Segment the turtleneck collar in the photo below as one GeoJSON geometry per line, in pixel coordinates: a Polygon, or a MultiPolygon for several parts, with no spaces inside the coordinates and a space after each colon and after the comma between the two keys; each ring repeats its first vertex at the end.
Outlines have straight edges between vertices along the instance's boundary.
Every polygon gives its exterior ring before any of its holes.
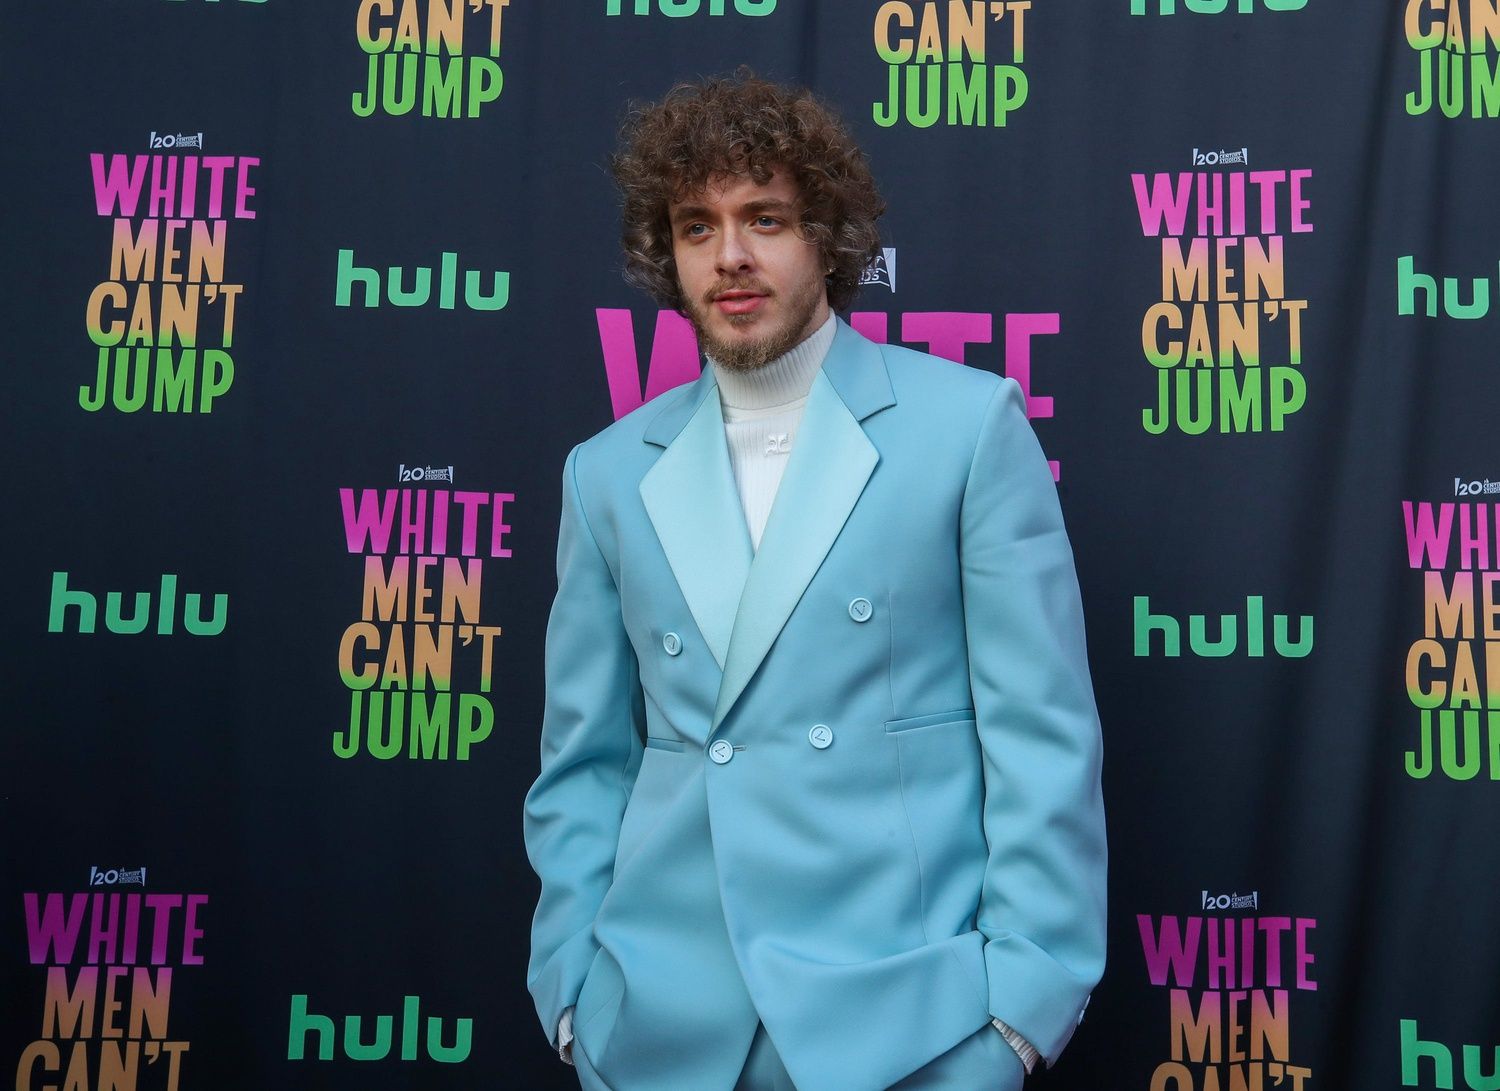
{"type": "Polygon", "coordinates": [[[730,370],[709,357],[708,361],[714,370],[722,406],[735,409],[766,409],[798,401],[806,397],[833,341],[836,329],[836,319],[831,311],[824,324],[785,354],[752,371],[730,370]]]}

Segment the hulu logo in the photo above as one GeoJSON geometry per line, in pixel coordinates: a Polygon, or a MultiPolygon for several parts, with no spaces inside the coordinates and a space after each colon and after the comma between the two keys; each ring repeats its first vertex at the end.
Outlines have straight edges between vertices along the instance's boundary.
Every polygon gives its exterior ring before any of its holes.
{"type": "MultiPolygon", "coordinates": [[[[1232,10],[1240,14],[1250,14],[1258,10],[1277,11],[1296,11],[1305,7],[1309,0],[1182,0],[1184,10],[1191,13],[1204,14],[1217,14],[1232,10]]],[[[1151,14],[1172,15],[1178,12],[1178,0],[1131,0],[1130,13],[1137,16],[1151,14]]]]}
{"type": "Polygon", "coordinates": [[[1417,296],[1419,289],[1423,294],[1422,313],[1429,317],[1437,317],[1439,301],[1445,314],[1450,318],[1472,320],[1483,318],[1490,310],[1491,282],[1488,277],[1472,278],[1469,301],[1465,303],[1461,297],[1460,279],[1455,277],[1443,277],[1441,293],[1435,276],[1416,271],[1414,255],[1397,258],[1397,299],[1399,315],[1409,316],[1417,313],[1417,296]]]}
{"type": "MultiPolygon", "coordinates": [[[[295,994],[291,996],[287,1060],[299,1061],[305,1059],[309,1035],[313,1036],[317,1060],[332,1061],[337,1036],[333,1017],[309,1012],[307,994],[295,994]]],[[[348,1015],[343,1018],[342,1050],[347,1059],[358,1061],[380,1061],[390,1056],[396,1029],[394,1015],[377,1015],[372,1041],[363,1041],[362,1016],[348,1015]]],[[[472,1018],[455,1019],[454,1041],[450,1046],[443,1043],[443,1017],[429,1016],[426,1021],[425,1052],[430,1059],[443,1063],[459,1063],[469,1058],[472,1042],[472,1018]]],[[[418,1060],[418,1041],[423,1036],[420,1015],[420,996],[406,995],[403,1000],[399,1031],[399,1060],[406,1061],[418,1060]]]]}
{"type": "MultiPolygon", "coordinates": [[[[376,309],[380,304],[382,277],[374,268],[354,265],[353,249],[340,249],[338,253],[335,306],[350,307],[356,282],[363,288],[363,307],[376,309]]],[[[406,287],[406,273],[402,266],[390,266],[387,271],[384,294],[391,304],[398,307],[419,307],[428,303],[432,294],[432,267],[420,266],[415,268],[411,287],[406,287]]],[[[481,271],[464,270],[464,302],[469,309],[480,311],[497,311],[507,306],[509,295],[509,272],[494,270],[489,295],[481,294],[481,271]]],[[[458,256],[456,252],[442,252],[440,258],[438,293],[439,309],[455,310],[458,279],[458,256]]]]}
{"type": "MultiPolygon", "coordinates": [[[[724,16],[731,6],[728,0],[606,0],[606,16],[618,16],[627,12],[638,16],[651,14],[654,8],[667,17],[689,17],[704,12],[712,16],[724,16]]],[[[778,0],[732,0],[732,9],[736,13],[746,16],[765,16],[774,12],[778,0]]]]}
{"type": "MultiPolygon", "coordinates": [[[[1402,1019],[1400,1024],[1401,1072],[1403,1087],[1428,1087],[1450,1091],[1456,1087],[1453,1055],[1451,1050],[1440,1043],[1421,1040],[1418,1036],[1418,1021],[1402,1019]],[[1421,1061],[1431,1060],[1432,1083],[1422,1083],[1421,1061]]],[[[1483,1047],[1464,1044],[1461,1048],[1464,1086],[1472,1091],[1500,1091],[1500,1044],[1494,1047],[1488,1075],[1483,1072],[1483,1047]]]]}
{"type": "MultiPolygon", "coordinates": [[[[1181,623],[1171,615],[1151,613],[1149,596],[1135,596],[1133,602],[1134,656],[1147,657],[1152,654],[1152,633],[1161,633],[1161,654],[1168,658],[1182,655],[1181,623]]],[[[1228,657],[1240,647],[1240,617],[1236,614],[1220,615],[1217,636],[1210,640],[1206,614],[1192,614],[1187,617],[1188,645],[1193,654],[1204,657],[1228,657]]],[[[1274,614],[1270,621],[1270,646],[1276,655],[1291,658],[1306,657],[1312,649],[1314,618],[1308,614],[1300,617],[1295,641],[1290,637],[1290,619],[1288,615],[1274,614]]],[[[1267,653],[1267,627],[1262,596],[1247,596],[1244,620],[1244,650],[1249,657],[1264,657],[1267,653]]]]}
{"type": "MultiPolygon", "coordinates": [[[[53,572],[48,627],[48,632],[66,632],[69,607],[78,609],[76,632],[87,634],[95,633],[98,608],[97,596],[87,591],[69,589],[69,572],[53,572]]],[[[108,591],[105,595],[104,622],[106,630],[118,634],[140,634],[151,624],[153,610],[152,593],[148,591],[134,592],[134,607],[127,617],[124,610],[124,592],[108,591]]],[[[213,594],[213,610],[210,618],[203,617],[200,593],[187,593],[184,598],[182,624],[187,633],[196,636],[213,636],[222,633],[227,621],[228,594],[213,594]]],[[[164,574],[160,579],[159,593],[155,606],[157,636],[174,634],[177,614],[177,574],[164,574]]]]}

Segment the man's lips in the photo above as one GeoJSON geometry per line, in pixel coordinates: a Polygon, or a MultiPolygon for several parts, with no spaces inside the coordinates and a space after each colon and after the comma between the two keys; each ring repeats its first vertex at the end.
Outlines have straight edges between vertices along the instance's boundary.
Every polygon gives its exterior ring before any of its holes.
{"type": "Polygon", "coordinates": [[[714,298],[715,305],[726,315],[737,315],[753,313],[760,307],[766,295],[762,293],[746,290],[733,290],[717,294],[714,298]]]}

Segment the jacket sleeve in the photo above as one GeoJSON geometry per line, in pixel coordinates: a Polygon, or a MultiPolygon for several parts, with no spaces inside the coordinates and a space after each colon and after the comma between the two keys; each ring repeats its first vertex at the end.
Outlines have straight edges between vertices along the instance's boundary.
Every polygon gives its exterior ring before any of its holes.
{"type": "Polygon", "coordinates": [[[523,828],[528,857],[542,884],[533,926],[528,982],[541,1023],[553,1044],[562,1013],[575,1003],[598,947],[592,923],[611,884],[622,815],[641,759],[644,712],[637,663],[622,620],[617,584],[589,525],[576,479],[579,448],[573,449],[565,465],[557,561],[558,588],[549,619],[545,647],[545,705],[541,737],[541,770],[526,799],[523,828]]]}
{"type": "Polygon", "coordinates": [[[963,499],[960,550],[970,675],[983,758],[983,823],[989,851],[977,923],[984,936],[990,1012],[1033,1043],[1051,1065],[1065,1047],[1082,1016],[1090,991],[1101,977],[1105,960],[1106,847],[1101,785],[1101,736],[1088,668],[1080,593],[1054,482],[1028,421],[1019,385],[1005,378],[987,405],[963,499]]]}

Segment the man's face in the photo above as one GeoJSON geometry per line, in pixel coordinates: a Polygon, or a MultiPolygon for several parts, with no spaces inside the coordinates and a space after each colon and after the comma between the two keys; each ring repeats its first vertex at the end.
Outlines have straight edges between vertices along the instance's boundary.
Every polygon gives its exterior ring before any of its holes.
{"type": "Polygon", "coordinates": [[[686,310],[704,350],[721,364],[740,371],[758,368],[797,345],[828,318],[825,273],[816,244],[804,240],[797,230],[801,209],[797,188],[785,171],[778,167],[765,185],[757,184],[748,174],[716,175],[700,193],[690,194],[669,206],[675,264],[686,310]]]}

